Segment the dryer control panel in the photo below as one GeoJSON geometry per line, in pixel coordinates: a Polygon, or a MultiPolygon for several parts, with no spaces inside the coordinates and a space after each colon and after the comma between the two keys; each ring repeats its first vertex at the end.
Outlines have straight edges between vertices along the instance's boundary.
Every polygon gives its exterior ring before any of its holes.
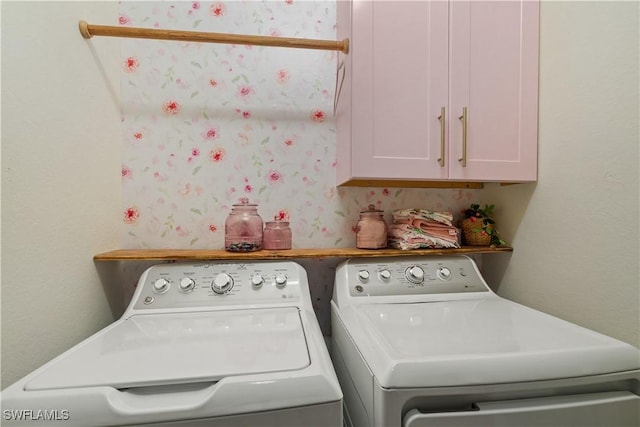
{"type": "Polygon", "coordinates": [[[300,286],[308,286],[305,271],[297,263],[273,261],[275,262],[255,262],[233,263],[214,262],[198,264],[163,264],[152,266],[144,272],[138,283],[138,288],[134,296],[133,308],[137,310],[167,308],[227,306],[236,305],[259,305],[285,302],[290,303],[302,300],[300,286]]]}
{"type": "Polygon", "coordinates": [[[414,257],[383,258],[359,260],[355,259],[348,260],[339,267],[336,273],[336,286],[347,286],[352,297],[369,296],[412,295],[475,292],[488,291],[488,287],[480,276],[474,262],[466,256],[418,256],[414,257]]]}

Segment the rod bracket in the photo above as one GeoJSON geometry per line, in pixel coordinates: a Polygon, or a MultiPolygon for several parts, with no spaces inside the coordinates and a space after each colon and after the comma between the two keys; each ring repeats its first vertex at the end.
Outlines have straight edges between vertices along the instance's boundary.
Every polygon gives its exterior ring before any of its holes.
{"type": "Polygon", "coordinates": [[[83,20],[79,20],[79,30],[81,34],[84,39],[88,39],[92,38],[92,36],[89,31],[87,22],[83,20]]]}

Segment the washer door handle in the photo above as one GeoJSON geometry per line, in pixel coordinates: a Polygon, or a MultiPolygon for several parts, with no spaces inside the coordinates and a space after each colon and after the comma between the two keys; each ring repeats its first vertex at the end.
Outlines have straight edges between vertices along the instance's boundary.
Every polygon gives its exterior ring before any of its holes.
{"type": "Polygon", "coordinates": [[[108,402],[113,409],[120,414],[128,416],[137,416],[157,413],[178,412],[190,412],[202,406],[211,399],[216,390],[218,382],[212,382],[158,386],[150,386],[130,388],[121,390],[113,388],[108,397],[108,402]]]}

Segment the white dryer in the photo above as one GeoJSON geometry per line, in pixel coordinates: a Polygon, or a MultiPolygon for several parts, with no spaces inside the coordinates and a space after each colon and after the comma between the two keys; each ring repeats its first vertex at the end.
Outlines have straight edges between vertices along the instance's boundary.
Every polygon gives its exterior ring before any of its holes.
{"type": "Polygon", "coordinates": [[[163,264],[151,267],[142,274],[129,307],[120,319],[2,391],[2,426],[24,425],[95,426],[143,425],[148,426],[337,426],[342,426],[342,395],[326,346],[313,310],[305,270],[294,262],[265,261],[240,263],[163,264]]]}
{"type": "Polygon", "coordinates": [[[633,346],[504,299],[493,293],[485,283],[472,259],[465,256],[412,257],[355,259],[345,261],[337,267],[332,304],[332,357],[344,395],[346,424],[357,426],[412,427],[427,426],[582,427],[587,426],[616,427],[640,425],[640,352],[633,346]]]}

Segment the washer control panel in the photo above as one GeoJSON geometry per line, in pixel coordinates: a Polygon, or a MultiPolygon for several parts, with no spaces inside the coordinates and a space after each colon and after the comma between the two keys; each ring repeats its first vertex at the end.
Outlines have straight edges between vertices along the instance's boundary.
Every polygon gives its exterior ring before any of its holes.
{"type": "Polygon", "coordinates": [[[431,256],[429,257],[408,257],[369,259],[351,259],[338,269],[336,276],[336,286],[348,286],[350,296],[382,296],[474,292],[488,291],[487,287],[478,273],[474,263],[470,258],[461,256],[431,256]]]}
{"type": "Polygon", "coordinates": [[[136,292],[137,299],[133,302],[133,308],[137,310],[188,307],[203,307],[292,302],[301,300],[301,284],[307,287],[306,274],[298,264],[291,262],[270,261],[263,262],[228,263],[216,262],[197,264],[184,264],[180,263],[155,265],[146,270],[141,277],[137,286],[142,287],[142,291],[136,292]]]}

